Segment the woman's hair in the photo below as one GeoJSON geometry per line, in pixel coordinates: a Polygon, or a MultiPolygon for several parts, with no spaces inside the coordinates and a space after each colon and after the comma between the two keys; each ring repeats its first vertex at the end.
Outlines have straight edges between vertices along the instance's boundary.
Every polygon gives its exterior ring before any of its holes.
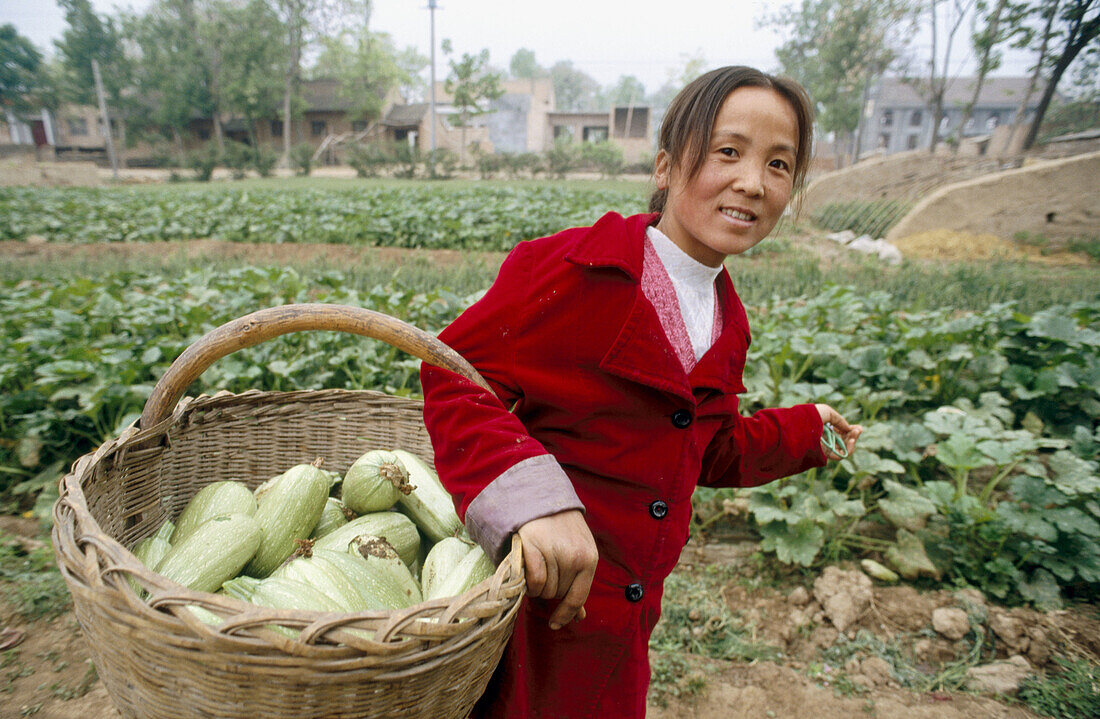
{"type": "MultiPolygon", "coordinates": [[[[789,102],[798,119],[798,142],[793,173],[792,197],[803,188],[812,151],[813,127],[813,104],[804,88],[793,79],[771,75],[747,66],[729,66],[710,71],[696,78],[679,92],[668,107],[659,132],[658,150],[665,150],[673,167],[682,164],[687,170],[687,179],[693,178],[702,167],[709,147],[715,121],[722,105],[730,93],[741,87],[760,87],[772,89],[789,102]]],[[[663,212],[668,190],[657,189],[650,197],[649,208],[651,212],[663,212]]]]}

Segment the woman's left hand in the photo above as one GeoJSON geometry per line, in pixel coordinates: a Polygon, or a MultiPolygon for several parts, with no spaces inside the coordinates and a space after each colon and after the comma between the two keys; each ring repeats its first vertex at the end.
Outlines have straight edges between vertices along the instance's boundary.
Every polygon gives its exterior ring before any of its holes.
{"type": "MultiPolygon", "coordinates": [[[[830,406],[820,403],[815,405],[823,424],[830,424],[843,441],[849,455],[853,452],[857,440],[864,428],[860,425],[850,425],[843,416],[830,406]]],[[[824,452],[829,459],[838,460],[843,458],[827,447],[824,452]]]]}

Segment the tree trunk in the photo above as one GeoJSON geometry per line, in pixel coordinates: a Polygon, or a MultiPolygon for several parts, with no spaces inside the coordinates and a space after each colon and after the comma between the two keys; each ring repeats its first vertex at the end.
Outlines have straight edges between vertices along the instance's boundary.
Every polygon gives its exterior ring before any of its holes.
{"type": "Polygon", "coordinates": [[[1055,67],[1041,97],[1028,133],[1025,137],[1021,149],[1025,151],[1031,148],[1035,143],[1043,118],[1062,75],[1075,58],[1081,48],[1079,47],[1071,53],[1069,49],[1062,55],[1055,67]]]}
{"type": "MultiPolygon", "coordinates": [[[[931,44],[929,82],[929,89],[932,94],[931,101],[931,107],[934,116],[942,111],[942,92],[937,85],[938,24],[937,10],[938,0],[931,0],[930,4],[931,10],[931,44]]],[[[930,155],[935,153],[938,137],[938,127],[934,119],[929,147],[930,155]]]]}
{"type": "Polygon", "coordinates": [[[1054,20],[1061,2],[1055,2],[1051,6],[1046,17],[1039,53],[1034,69],[1029,80],[1028,87],[1013,120],[1013,128],[1008,143],[1008,149],[1013,150],[1016,145],[1016,139],[1018,131],[1026,116],[1027,108],[1042,72],[1042,66],[1046,59],[1054,20]]]}
{"type": "Polygon", "coordinates": [[[932,126],[932,133],[930,143],[930,153],[934,155],[939,139],[939,130],[943,115],[943,105],[945,90],[945,81],[934,95],[932,126]]]}
{"type": "Polygon", "coordinates": [[[283,152],[279,162],[281,167],[289,167],[290,163],[291,133],[291,112],[292,96],[291,81],[288,75],[284,92],[283,107],[283,114],[282,137],[283,152]]]}
{"type": "Polygon", "coordinates": [[[182,135],[179,128],[174,126],[170,129],[172,129],[173,138],[177,153],[177,157],[180,163],[183,164],[185,157],[185,149],[182,135]]]}
{"type": "Polygon", "coordinates": [[[284,167],[289,167],[293,132],[292,127],[292,104],[293,98],[297,91],[301,69],[301,58],[304,8],[299,0],[287,0],[284,6],[287,13],[289,55],[284,85],[282,138],[283,142],[283,155],[279,164],[284,167]]]}
{"type": "Polygon", "coordinates": [[[963,133],[972,116],[974,108],[979,99],[980,93],[986,77],[990,69],[989,64],[989,58],[996,44],[999,30],[1000,17],[1008,0],[999,0],[990,19],[990,23],[987,29],[989,43],[982,48],[982,54],[978,64],[978,72],[973,93],[970,100],[964,109],[958,130],[958,135],[954,150],[957,155],[962,143],[963,133]]]}
{"type": "Polygon", "coordinates": [[[1097,27],[1100,23],[1100,17],[1094,17],[1087,23],[1083,23],[1083,14],[1076,26],[1072,28],[1069,39],[1053,70],[1043,95],[1041,99],[1031,126],[1023,144],[1023,151],[1031,148],[1036,140],[1041,123],[1061,77],[1082,50],[1086,48],[1097,35],[1097,27]]]}
{"type": "Polygon", "coordinates": [[[212,118],[214,133],[216,147],[219,153],[225,153],[225,139],[221,119],[221,113],[220,108],[216,105],[212,114],[212,118]]]}

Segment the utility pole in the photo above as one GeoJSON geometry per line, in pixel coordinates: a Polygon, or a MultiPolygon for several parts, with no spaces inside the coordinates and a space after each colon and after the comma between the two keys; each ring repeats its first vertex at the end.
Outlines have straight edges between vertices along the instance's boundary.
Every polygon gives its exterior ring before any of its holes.
{"type": "Polygon", "coordinates": [[[98,99],[99,108],[105,130],[106,146],[112,169],[112,173],[113,179],[118,180],[118,161],[113,141],[109,115],[107,109],[104,90],[101,77],[100,69],[97,60],[93,58],[91,61],[95,86],[98,99]]]}
{"type": "Polygon", "coordinates": [[[428,7],[430,11],[430,41],[431,45],[430,58],[430,149],[434,153],[436,149],[436,76],[435,72],[436,62],[435,22],[434,18],[437,7],[437,0],[428,0],[428,7]]]}

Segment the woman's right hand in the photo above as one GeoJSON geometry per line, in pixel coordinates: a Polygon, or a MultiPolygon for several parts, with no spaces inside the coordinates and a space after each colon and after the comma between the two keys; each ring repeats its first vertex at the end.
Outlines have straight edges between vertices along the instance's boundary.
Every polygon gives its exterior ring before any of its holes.
{"type": "Polygon", "coordinates": [[[594,539],[581,511],[574,509],[531,520],[517,530],[522,541],[525,564],[527,592],[530,596],[546,599],[562,599],[550,617],[550,628],[556,630],[574,620],[579,621],[585,617],[584,604],[590,591],[598,559],[598,553],[594,539]]]}

